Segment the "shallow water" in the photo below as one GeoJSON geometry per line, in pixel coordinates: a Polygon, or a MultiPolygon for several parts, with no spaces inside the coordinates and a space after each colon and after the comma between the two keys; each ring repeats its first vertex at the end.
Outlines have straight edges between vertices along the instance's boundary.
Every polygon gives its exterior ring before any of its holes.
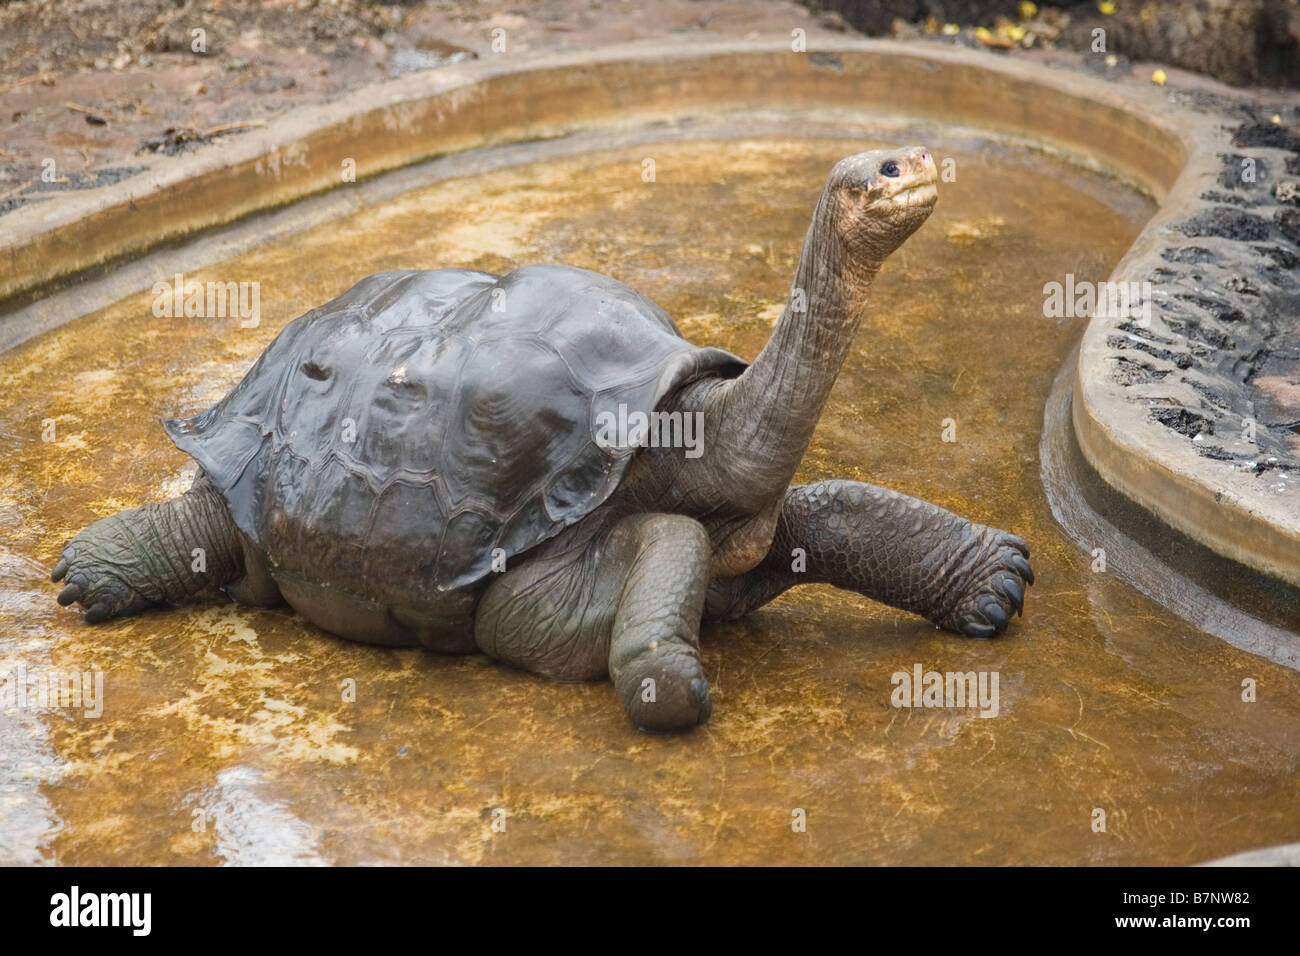
{"type": "Polygon", "coordinates": [[[684,736],[650,737],[628,725],[610,685],[557,685],[486,661],[346,644],[283,612],[206,604],[93,627],[57,604],[48,574],[64,541],[94,518],[182,491],[192,466],[166,439],[156,419],[200,411],[231,387],[285,322],[377,270],[465,266],[500,271],[531,262],[560,261],[612,274],[660,302],[693,340],[754,357],[779,315],[812,207],[830,165],[869,142],[759,140],[657,144],[542,163],[439,184],[186,277],[261,283],[262,324],[243,330],[236,319],[154,319],[151,294],[137,295],[0,356],[0,565],[0,672],[102,671],[104,715],[0,709],[0,862],[128,863],[393,862],[1188,863],[1300,838],[1300,675],[1191,628],[1092,562],[1053,522],[1039,479],[1038,448],[1044,402],[1081,321],[1042,318],[1042,283],[1056,278],[1105,279],[1151,209],[1128,193],[1065,167],[991,148],[966,153],[927,143],[957,168],[929,222],[890,261],[798,478],[853,477],[901,489],[1028,539],[1038,580],[1007,636],[988,642],[964,640],[908,615],[823,586],[797,589],[742,623],[708,628],[703,646],[716,706],[710,724],[684,736]],[[999,672],[1000,713],[985,720],[974,710],[892,708],[891,674],[924,670],[999,672]],[[1241,701],[1244,678],[1258,682],[1258,701],[1241,701]],[[641,181],[645,157],[656,160],[656,182],[641,181]],[[956,443],[941,441],[945,418],[956,421],[956,443]],[[806,811],[806,833],[791,830],[795,809],[806,811]],[[1094,808],[1106,811],[1106,832],[1093,832],[1094,808]]]}

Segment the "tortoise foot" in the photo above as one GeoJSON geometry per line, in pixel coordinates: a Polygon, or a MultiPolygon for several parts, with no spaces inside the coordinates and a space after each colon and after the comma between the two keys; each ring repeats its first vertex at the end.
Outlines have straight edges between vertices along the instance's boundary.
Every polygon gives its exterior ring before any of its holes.
{"type": "Polygon", "coordinates": [[[134,543],[124,526],[120,515],[113,515],[90,526],[78,534],[65,546],[52,574],[52,581],[65,581],[65,586],[57,597],[58,604],[66,606],[76,602],[86,608],[85,620],[92,624],[135,613],[153,604],[130,583],[148,571],[142,566],[134,543]]]}
{"type": "Polygon", "coordinates": [[[676,669],[663,671],[655,684],[642,683],[638,685],[638,692],[629,700],[625,699],[625,710],[640,730],[652,733],[670,733],[685,730],[707,722],[712,712],[712,700],[708,681],[698,661],[678,661],[676,669]],[[655,697],[649,697],[649,688],[655,688],[655,697]]]}
{"type": "Polygon", "coordinates": [[[989,528],[984,531],[985,549],[968,576],[968,582],[951,612],[936,623],[969,637],[988,638],[1004,633],[1013,614],[1023,614],[1025,589],[1034,582],[1034,574],[1028,560],[1029,552],[1027,543],[1012,533],[989,528]]]}

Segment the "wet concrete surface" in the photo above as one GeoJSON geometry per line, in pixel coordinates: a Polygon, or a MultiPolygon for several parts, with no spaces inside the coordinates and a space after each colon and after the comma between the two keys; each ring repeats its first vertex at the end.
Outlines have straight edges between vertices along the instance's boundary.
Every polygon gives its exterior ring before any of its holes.
{"type": "Polygon", "coordinates": [[[1193,863],[1300,838],[1300,675],[1196,630],[1094,564],[1054,523],[1039,480],[1038,445],[1045,398],[1084,321],[1043,318],[1042,284],[1064,276],[1101,281],[1139,231],[1151,207],[1101,180],[1021,154],[929,147],[957,165],[928,224],[891,259],[798,478],[862,478],[918,495],[1029,540],[1038,581],[1007,636],[988,642],[966,640],[854,595],[819,586],[795,590],[744,622],[707,629],[703,646],[716,706],[709,724],[684,736],[645,736],[626,722],[610,684],[558,685],[475,658],[349,645],[283,612],[208,603],[93,627],[56,605],[48,574],[64,541],[94,518],[182,491],[193,465],[165,439],[156,419],[199,412],[234,384],[284,323],[374,271],[459,265],[500,271],[531,262],[560,261],[612,274],[660,302],[692,340],[755,356],[780,312],[812,206],[832,162],[872,142],[755,140],[639,146],[448,181],[190,275],[194,280],[260,281],[262,323],[245,330],[236,318],[155,319],[145,292],[0,355],[0,565],[0,680],[25,668],[30,680],[72,671],[104,674],[103,713],[22,709],[0,700],[0,862],[125,863],[1193,863]],[[893,673],[923,670],[998,672],[999,712],[891,707],[893,673]],[[642,182],[643,159],[655,159],[656,182],[642,182]],[[1244,679],[1255,681],[1257,701],[1242,701],[1244,679]],[[797,809],[806,811],[806,833],[790,826],[797,809]],[[942,441],[946,418],[955,421],[956,442],[942,441]]]}

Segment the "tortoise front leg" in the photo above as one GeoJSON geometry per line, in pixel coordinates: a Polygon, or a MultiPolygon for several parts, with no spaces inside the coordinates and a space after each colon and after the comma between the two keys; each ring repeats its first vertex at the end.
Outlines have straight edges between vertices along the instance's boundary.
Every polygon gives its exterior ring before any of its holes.
{"type": "Polygon", "coordinates": [[[609,655],[609,672],[629,716],[643,730],[666,731],[685,729],[708,720],[712,709],[711,695],[699,653],[699,633],[709,576],[711,548],[707,533],[697,521],[680,515],[657,514],[625,519],[616,530],[619,557],[614,566],[626,568],[626,576],[613,622],[609,655]]]}
{"type": "Polygon", "coordinates": [[[1033,582],[1026,543],[1014,534],[973,523],[927,502],[861,482],[832,480],[788,489],[772,547],[764,561],[745,575],[711,582],[705,614],[707,620],[728,620],[741,617],[799,583],[828,583],[923,616],[940,626],[972,637],[988,637],[1005,631],[1011,614],[1022,610],[1025,586],[1033,582]]]}
{"type": "Polygon", "coordinates": [[[62,606],[77,602],[86,608],[85,621],[92,623],[132,615],[152,606],[183,603],[209,589],[230,584],[246,584],[245,561],[240,535],[228,512],[222,495],[201,472],[189,490],[179,498],[113,514],[83,529],[64,548],[51,579],[66,582],[57,599],[62,606]]]}
{"type": "Polygon", "coordinates": [[[591,680],[611,676],[628,716],[644,731],[684,730],[710,718],[711,698],[699,654],[699,633],[711,555],[707,534],[696,520],[673,514],[643,514],[623,518],[599,541],[575,552],[558,545],[555,553],[540,555],[491,585],[480,602],[475,621],[475,642],[490,657],[559,680],[591,680]]]}

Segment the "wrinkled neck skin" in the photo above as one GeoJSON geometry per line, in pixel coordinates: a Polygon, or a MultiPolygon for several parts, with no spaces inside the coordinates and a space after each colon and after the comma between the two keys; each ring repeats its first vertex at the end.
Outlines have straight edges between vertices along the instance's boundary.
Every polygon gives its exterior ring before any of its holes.
{"type": "Polygon", "coordinates": [[[824,192],[806,236],[788,303],[770,339],[748,370],[715,393],[717,405],[705,421],[713,422],[711,451],[720,457],[713,464],[726,470],[733,489],[760,504],[782,494],[798,468],[863,316],[875,276],[889,250],[858,235],[851,251],[832,221],[834,197],[824,192]]]}

